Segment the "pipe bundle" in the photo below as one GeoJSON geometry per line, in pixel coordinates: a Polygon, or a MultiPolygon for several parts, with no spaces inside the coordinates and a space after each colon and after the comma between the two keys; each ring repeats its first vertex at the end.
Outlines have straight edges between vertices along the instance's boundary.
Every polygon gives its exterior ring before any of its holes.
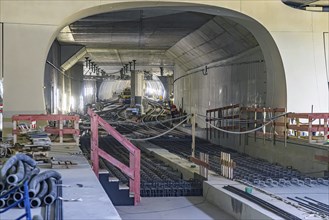
{"type": "MultiPolygon", "coordinates": [[[[30,198],[31,208],[35,208],[44,205],[49,205],[53,203],[57,198],[57,193],[56,180],[60,180],[61,176],[58,172],[51,170],[40,172],[40,169],[36,166],[37,162],[25,154],[20,153],[15,155],[8,159],[2,167],[0,171],[0,196],[3,195],[11,189],[23,182],[28,181],[28,185],[29,191],[28,193],[30,198]]],[[[12,194],[0,199],[0,209],[4,208],[23,198],[24,187],[23,186],[19,188],[12,194]]],[[[23,202],[18,204],[19,209],[24,207],[23,202]]]]}

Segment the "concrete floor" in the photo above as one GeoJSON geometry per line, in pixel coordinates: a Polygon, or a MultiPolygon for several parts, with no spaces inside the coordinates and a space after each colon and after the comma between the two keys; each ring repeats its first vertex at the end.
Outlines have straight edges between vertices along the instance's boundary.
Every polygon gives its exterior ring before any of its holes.
{"type": "MultiPolygon", "coordinates": [[[[56,145],[51,147],[51,152],[49,152],[49,156],[53,157],[57,160],[62,161],[71,161],[78,164],[69,168],[53,169],[57,171],[62,175],[63,189],[63,198],[69,200],[79,199],[76,201],[63,201],[63,218],[66,220],[80,220],[84,219],[87,220],[98,219],[96,220],[105,219],[112,219],[119,220],[121,219],[118,213],[102,187],[96,176],[93,172],[86,158],[82,155],[79,147],[74,145],[56,145]]],[[[20,215],[24,213],[23,210],[16,208],[0,215],[0,220],[10,220],[15,219],[20,215]]],[[[40,207],[31,210],[32,216],[37,215],[42,216],[43,211],[40,207]]],[[[50,169],[49,165],[43,164],[38,164],[42,171],[50,169]]]]}
{"type": "Polygon", "coordinates": [[[234,219],[233,217],[227,214],[222,210],[206,201],[203,197],[161,197],[153,198],[147,197],[141,199],[141,204],[137,206],[121,206],[115,207],[123,220],[130,219],[159,219],[157,220],[166,219],[190,219],[204,220],[217,219],[234,219]]]}

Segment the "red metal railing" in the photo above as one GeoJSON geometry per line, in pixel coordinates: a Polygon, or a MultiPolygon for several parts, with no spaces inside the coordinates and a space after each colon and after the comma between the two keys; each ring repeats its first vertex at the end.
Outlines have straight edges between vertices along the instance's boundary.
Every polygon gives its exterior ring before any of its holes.
{"type": "Polygon", "coordinates": [[[134,194],[134,204],[137,205],[140,201],[140,150],[122,135],[117,131],[103,119],[90,109],[88,109],[88,113],[90,117],[91,129],[91,157],[93,169],[98,178],[99,170],[99,156],[103,158],[118,168],[123,172],[130,178],[129,185],[130,192],[134,194]],[[129,161],[130,159],[129,167],[124,164],[113,157],[106,152],[99,148],[98,133],[98,129],[99,125],[125,147],[129,152],[129,161]]]}
{"type": "Polygon", "coordinates": [[[17,135],[21,132],[17,128],[18,124],[19,126],[19,121],[26,121],[30,122],[30,129],[36,121],[56,121],[58,127],[54,127],[46,126],[44,129],[46,133],[55,134],[59,136],[60,141],[58,142],[63,143],[63,135],[66,134],[72,134],[74,137],[76,144],[79,144],[79,136],[80,132],[79,127],[79,116],[73,115],[62,115],[42,114],[23,114],[19,115],[16,115],[12,116],[13,127],[13,131],[14,143],[18,142],[17,141],[17,135]],[[71,127],[65,127],[64,129],[64,121],[72,121],[71,127]]]}

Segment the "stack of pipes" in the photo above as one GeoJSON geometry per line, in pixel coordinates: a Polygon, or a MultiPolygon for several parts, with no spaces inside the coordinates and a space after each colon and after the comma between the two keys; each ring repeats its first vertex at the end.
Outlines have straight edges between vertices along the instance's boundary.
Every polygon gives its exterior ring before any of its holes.
{"type": "Polygon", "coordinates": [[[231,159],[231,155],[229,153],[221,152],[220,160],[221,168],[221,175],[229,179],[233,179],[233,170],[236,165],[234,161],[231,159]]]}
{"type": "MultiPolygon", "coordinates": [[[[31,206],[33,208],[39,207],[43,204],[48,205],[52,204],[57,198],[57,193],[56,180],[60,180],[61,176],[58,172],[51,170],[45,171],[40,173],[40,169],[36,165],[38,164],[33,159],[26,155],[21,153],[18,153],[7,160],[0,170],[0,196],[5,194],[11,189],[19,185],[23,182],[28,181],[29,194],[31,206]]],[[[19,188],[15,192],[9,195],[4,198],[0,197],[0,209],[4,208],[18,201],[23,198],[24,189],[23,185],[19,188]]],[[[23,201],[17,205],[20,209],[24,207],[23,201]]]]}

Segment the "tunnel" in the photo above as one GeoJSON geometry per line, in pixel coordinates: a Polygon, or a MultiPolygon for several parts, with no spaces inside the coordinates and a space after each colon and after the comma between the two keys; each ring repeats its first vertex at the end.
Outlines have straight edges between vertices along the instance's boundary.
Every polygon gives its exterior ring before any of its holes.
{"type": "Polygon", "coordinates": [[[223,9],[204,10],[198,7],[193,7],[189,9],[168,7],[147,7],[109,12],[94,15],[77,20],[66,26],[60,31],[49,52],[45,72],[45,99],[47,108],[52,112],[57,111],[54,107],[67,110],[72,106],[74,111],[80,106],[89,102],[82,99],[88,92],[86,87],[82,92],[82,79],[88,77],[88,67],[97,68],[104,80],[84,80],[83,86],[97,90],[95,97],[84,97],[91,100],[110,98],[109,93],[117,91],[106,91],[105,87],[111,90],[115,87],[124,87],[116,76],[120,75],[120,70],[125,68],[135,60],[137,69],[152,74],[156,77],[165,79],[170,83],[166,87],[168,98],[170,93],[174,94],[174,103],[187,112],[205,113],[207,109],[235,104],[252,107],[286,107],[286,88],[285,77],[280,56],[273,40],[265,28],[255,21],[241,14],[223,9]],[[66,73],[60,74],[51,65],[60,66],[66,73]]]}

